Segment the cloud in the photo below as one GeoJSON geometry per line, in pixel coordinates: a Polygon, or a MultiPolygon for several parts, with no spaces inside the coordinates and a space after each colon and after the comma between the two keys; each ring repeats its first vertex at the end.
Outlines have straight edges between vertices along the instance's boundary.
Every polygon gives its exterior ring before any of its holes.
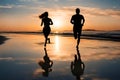
{"type": "Polygon", "coordinates": [[[95,8],[89,7],[78,6],[74,6],[68,7],[70,6],[66,7],[62,7],[48,8],[42,8],[42,10],[44,10],[54,13],[58,13],[58,11],[61,15],[61,13],[68,14],[70,15],[75,14],[75,10],[76,8],[80,8],[82,14],[86,15],[99,16],[116,16],[120,17],[120,10],[108,9],[95,8]]]}
{"type": "Polygon", "coordinates": [[[21,2],[26,5],[33,5],[31,6],[43,5],[47,2],[43,0],[19,0],[19,2],[21,2]]]}
{"type": "Polygon", "coordinates": [[[22,5],[17,5],[11,4],[13,5],[8,5],[0,6],[0,8],[4,8],[8,9],[15,8],[26,8],[28,6],[22,5]]]}
{"type": "Polygon", "coordinates": [[[11,61],[12,59],[12,61],[15,60],[11,57],[8,57],[4,58],[0,57],[0,61],[3,60],[11,61]]]}
{"type": "MultiPolygon", "coordinates": [[[[36,10],[37,9],[38,10],[44,6],[40,5],[36,6],[24,5],[19,5],[21,4],[17,5],[14,4],[10,5],[0,6],[0,9],[7,9],[16,8],[17,10],[17,7],[19,11],[20,8],[25,9],[29,9],[36,10]]],[[[43,4],[45,3],[40,3],[43,4]]]]}
{"type": "MultiPolygon", "coordinates": [[[[82,13],[86,15],[99,16],[120,16],[120,10],[108,9],[95,8],[91,7],[77,6],[62,6],[64,7],[59,6],[55,6],[50,8],[50,7],[45,6],[46,1],[45,3],[45,1],[31,0],[20,0],[18,1],[23,1],[27,2],[25,1],[32,2],[33,2],[32,5],[28,5],[27,3],[27,5],[23,4],[15,5],[17,4],[10,5],[0,6],[0,8],[9,8],[7,9],[14,8],[19,8],[32,9],[37,10],[35,9],[39,10],[43,10],[44,12],[44,10],[48,11],[57,12],[55,11],[64,12],[62,13],[67,12],[67,14],[71,14],[75,13],[75,9],[78,8],[82,9],[81,10],[81,14],[82,13]]],[[[57,0],[50,0],[53,1],[59,1],[57,0]]]]}
{"type": "Polygon", "coordinates": [[[8,9],[13,7],[11,5],[1,6],[0,4],[0,8],[7,8],[5,9],[9,8],[8,9]]]}
{"type": "Polygon", "coordinates": [[[95,8],[89,7],[77,6],[73,6],[71,7],[63,7],[62,9],[70,12],[76,9],[76,8],[80,8],[82,13],[96,16],[114,16],[112,15],[120,16],[120,10],[108,9],[95,8]]]}
{"type": "Polygon", "coordinates": [[[20,0],[18,1],[25,2],[32,2],[30,1],[35,2],[39,0],[20,0]]]}
{"type": "Polygon", "coordinates": [[[51,1],[58,2],[60,0],[48,0],[51,1]]]}
{"type": "Polygon", "coordinates": [[[98,16],[120,16],[120,11],[112,9],[106,9],[94,8],[82,7],[83,12],[87,14],[98,16]]]}
{"type": "Polygon", "coordinates": [[[107,9],[93,8],[85,7],[81,7],[81,9],[83,12],[83,13],[97,16],[114,16],[112,15],[120,16],[120,11],[111,9],[107,9]]]}

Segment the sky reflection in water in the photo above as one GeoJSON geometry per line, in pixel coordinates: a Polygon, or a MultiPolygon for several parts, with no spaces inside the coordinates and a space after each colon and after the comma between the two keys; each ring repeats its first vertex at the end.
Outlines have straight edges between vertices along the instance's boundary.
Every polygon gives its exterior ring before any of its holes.
{"type": "MultiPolygon", "coordinates": [[[[53,35],[50,36],[51,40],[51,44],[47,44],[47,46],[46,50],[49,57],[53,62],[52,71],[48,73],[48,77],[47,78],[42,75],[44,71],[39,65],[38,63],[41,59],[42,61],[45,54],[44,49],[44,39],[43,35],[23,34],[1,34],[9,38],[11,38],[4,43],[5,44],[0,45],[0,66],[1,64],[0,71],[0,80],[75,80],[75,76],[73,76],[70,69],[70,65],[71,63],[74,59],[74,55],[77,54],[76,47],[75,49],[76,42],[73,37],[63,36],[57,36],[59,35],[51,36],[53,35]]],[[[120,47],[119,42],[109,41],[99,40],[81,39],[81,43],[79,49],[82,61],[84,62],[86,67],[85,68],[84,73],[81,77],[82,80],[119,80],[120,73],[119,75],[120,69],[119,70],[120,64],[120,47]]]]}

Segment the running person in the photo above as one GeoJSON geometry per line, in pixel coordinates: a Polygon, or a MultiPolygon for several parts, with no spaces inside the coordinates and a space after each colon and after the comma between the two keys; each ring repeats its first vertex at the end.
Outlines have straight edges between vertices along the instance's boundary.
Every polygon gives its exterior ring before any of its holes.
{"type": "Polygon", "coordinates": [[[82,30],[82,26],[83,26],[85,21],[84,16],[80,14],[80,9],[78,7],[76,10],[76,14],[72,16],[71,21],[69,21],[73,24],[73,28],[74,38],[77,39],[78,38],[77,42],[77,46],[76,47],[78,48],[80,42],[80,38],[82,30]]]}
{"type": "Polygon", "coordinates": [[[44,47],[45,46],[46,48],[47,40],[48,40],[50,44],[50,38],[48,38],[49,35],[51,31],[50,25],[53,25],[52,19],[48,18],[48,12],[45,12],[38,17],[41,19],[42,19],[41,26],[44,24],[43,32],[45,39],[44,47]]]}

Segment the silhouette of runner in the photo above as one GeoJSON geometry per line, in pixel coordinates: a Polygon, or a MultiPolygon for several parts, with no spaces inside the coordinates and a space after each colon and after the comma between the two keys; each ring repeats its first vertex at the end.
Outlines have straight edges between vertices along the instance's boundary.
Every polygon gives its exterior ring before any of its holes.
{"type": "Polygon", "coordinates": [[[48,12],[45,12],[38,17],[41,19],[42,19],[41,25],[41,27],[44,23],[43,34],[44,32],[45,42],[44,46],[46,47],[47,41],[47,39],[50,44],[50,38],[48,38],[49,35],[51,31],[50,26],[51,25],[53,25],[53,23],[51,19],[49,18],[48,17],[48,12]]]}
{"type": "Polygon", "coordinates": [[[43,58],[44,61],[39,61],[38,63],[44,71],[43,74],[43,76],[48,77],[50,71],[51,73],[52,69],[51,68],[53,64],[53,61],[51,61],[47,53],[46,47],[45,49],[44,47],[45,55],[43,58]]]}
{"type": "Polygon", "coordinates": [[[71,71],[74,76],[76,76],[76,80],[80,80],[81,75],[83,75],[85,67],[85,65],[82,61],[80,55],[78,48],[77,49],[77,55],[75,54],[74,58],[75,58],[73,62],[71,62],[71,71]]]}
{"type": "Polygon", "coordinates": [[[78,47],[80,42],[80,38],[82,30],[82,26],[83,26],[85,21],[84,16],[80,14],[80,9],[78,7],[76,10],[76,14],[72,16],[71,21],[69,21],[73,24],[73,28],[74,38],[77,39],[78,38],[77,42],[77,46],[75,47],[78,47]]]}

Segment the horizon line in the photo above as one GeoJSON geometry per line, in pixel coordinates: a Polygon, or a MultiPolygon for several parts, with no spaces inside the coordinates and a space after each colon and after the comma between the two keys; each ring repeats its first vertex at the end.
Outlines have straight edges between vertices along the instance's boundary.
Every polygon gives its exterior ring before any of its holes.
{"type": "MultiPolygon", "coordinates": [[[[0,33],[18,33],[16,32],[21,33],[25,33],[23,32],[28,33],[26,32],[31,33],[42,33],[42,30],[38,30],[40,31],[0,31],[0,33]]],[[[90,29],[85,29],[81,31],[120,31],[120,30],[102,30],[90,29]]],[[[71,30],[65,30],[63,31],[57,31],[58,32],[54,31],[51,31],[51,33],[68,33],[70,31],[69,34],[70,32],[74,32],[71,30]],[[64,32],[65,31],[67,31],[67,32],[64,32]]]]}

